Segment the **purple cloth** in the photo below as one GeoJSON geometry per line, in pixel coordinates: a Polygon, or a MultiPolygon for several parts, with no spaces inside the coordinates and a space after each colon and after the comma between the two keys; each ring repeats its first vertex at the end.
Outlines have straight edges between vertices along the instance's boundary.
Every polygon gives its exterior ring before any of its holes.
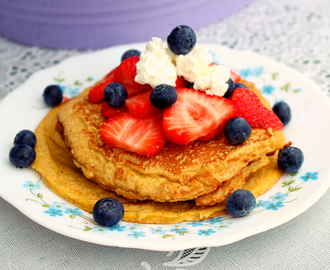
{"type": "Polygon", "coordinates": [[[154,36],[162,38],[166,38],[173,28],[180,24],[188,25],[195,30],[229,16],[254,0],[144,0],[139,1],[133,0],[16,0],[0,0],[0,34],[21,43],[53,48],[72,49],[95,49],[129,43],[149,41],[154,36]]]}

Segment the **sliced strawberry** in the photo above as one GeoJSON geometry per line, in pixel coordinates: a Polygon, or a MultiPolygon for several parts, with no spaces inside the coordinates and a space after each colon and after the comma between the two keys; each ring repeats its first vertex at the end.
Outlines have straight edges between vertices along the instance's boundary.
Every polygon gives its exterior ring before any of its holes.
{"type": "Polygon", "coordinates": [[[106,78],[107,80],[110,76],[114,76],[114,71],[115,73],[116,68],[114,69],[109,73],[107,74],[106,78]]]}
{"type": "Polygon", "coordinates": [[[236,106],[238,111],[238,116],[242,117],[249,123],[252,128],[264,128],[262,129],[272,128],[278,130],[283,129],[283,125],[279,118],[277,117],[275,113],[265,107],[260,100],[260,98],[252,91],[248,89],[242,88],[236,88],[230,98],[236,106]]]}
{"type": "Polygon", "coordinates": [[[179,76],[178,76],[176,80],[176,83],[175,88],[177,89],[182,87],[186,87],[191,83],[187,81],[183,78],[185,77],[179,76]]]}
{"type": "Polygon", "coordinates": [[[108,120],[101,128],[101,135],[105,144],[111,147],[123,148],[131,152],[146,156],[152,156],[158,153],[166,144],[166,139],[163,132],[161,121],[162,117],[160,114],[146,119],[138,119],[131,116],[129,112],[122,112],[117,114],[108,120]]]}
{"type": "Polygon", "coordinates": [[[109,76],[104,80],[91,88],[89,92],[89,99],[92,103],[96,103],[102,100],[103,100],[103,93],[106,86],[111,83],[114,82],[114,75],[112,74],[110,75],[109,73],[109,76]]]}
{"type": "Polygon", "coordinates": [[[178,98],[176,103],[172,107],[165,110],[163,116],[163,128],[166,138],[170,141],[175,143],[184,145],[201,137],[207,135],[215,130],[221,125],[231,118],[237,116],[237,112],[235,106],[232,101],[219,96],[206,95],[205,92],[195,90],[187,88],[181,88],[177,90],[178,92],[178,98]]]}
{"type": "Polygon", "coordinates": [[[127,91],[128,97],[132,96],[141,92],[143,92],[151,89],[151,86],[147,84],[142,85],[138,83],[134,80],[136,75],[136,65],[139,61],[139,57],[138,56],[134,56],[126,59],[117,67],[114,73],[114,76],[115,82],[121,83],[126,89],[127,91]]]}
{"type": "Polygon", "coordinates": [[[220,125],[214,130],[208,134],[197,139],[200,141],[208,141],[214,138],[222,133],[223,129],[223,127],[225,123],[224,123],[220,125]]]}
{"type": "Polygon", "coordinates": [[[230,78],[234,81],[232,82],[236,82],[235,83],[240,81],[241,79],[241,78],[238,74],[231,70],[231,73],[230,78]]]}
{"type": "Polygon", "coordinates": [[[101,111],[102,115],[106,117],[112,117],[117,114],[121,112],[127,111],[127,110],[126,106],[123,106],[119,108],[114,108],[107,105],[106,102],[103,102],[102,104],[101,111]]]}
{"type": "Polygon", "coordinates": [[[147,91],[136,95],[127,99],[126,99],[125,103],[128,110],[132,116],[132,117],[137,118],[147,118],[153,115],[161,113],[163,110],[158,109],[151,105],[150,100],[150,95],[152,91],[151,89],[151,91],[147,91]]]}

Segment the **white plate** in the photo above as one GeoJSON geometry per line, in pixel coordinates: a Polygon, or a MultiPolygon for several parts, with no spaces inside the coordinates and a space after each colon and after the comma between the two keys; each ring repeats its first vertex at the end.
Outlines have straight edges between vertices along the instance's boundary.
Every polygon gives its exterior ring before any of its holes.
{"type": "Polygon", "coordinates": [[[50,84],[60,84],[66,97],[72,96],[101,78],[113,68],[119,64],[122,53],[131,47],[144,51],[144,44],[132,44],[107,49],[93,53],[77,56],[64,61],[58,65],[35,74],[0,103],[0,123],[1,135],[0,146],[1,196],[27,216],[36,222],[54,231],[73,238],[104,245],[166,251],[182,250],[188,248],[225,245],[278,226],[292,219],[313,205],[329,188],[330,142],[329,136],[330,132],[330,107],[328,98],[323,94],[317,85],[294,70],[251,52],[237,51],[214,45],[209,46],[216,62],[225,64],[251,81],[255,82],[272,104],[279,100],[284,100],[291,106],[293,119],[284,129],[285,137],[303,151],[305,156],[304,164],[296,175],[284,175],[273,188],[257,199],[257,208],[248,216],[241,218],[232,218],[227,215],[209,220],[168,225],[150,225],[121,222],[113,228],[107,228],[94,225],[91,214],[83,211],[54,194],[45,186],[36,172],[29,168],[19,169],[10,164],[8,157],[15,136],[20,130],[27,129],[34,130],[49,110],[43,103],[42,94],[45,87],[50,84]]]}

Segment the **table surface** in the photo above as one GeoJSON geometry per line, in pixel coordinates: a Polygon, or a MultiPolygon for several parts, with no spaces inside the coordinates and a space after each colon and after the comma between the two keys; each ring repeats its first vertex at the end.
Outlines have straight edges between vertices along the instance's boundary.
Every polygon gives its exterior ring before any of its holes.
{"type": "MultiPolygon", "coordinates": [[[[207,248],[202,251],[204,256],[189,263],[186,259],[194,250],[187,250],[179,252],[162,252],[102,246],[72,239],[49,230],[32,221],[0,197],[1,216],[0,221],[0,240],[1,246],[0,269],[86,269],[166,269],[186,270],[201,269],[329,269],[330,257],[330,189],[323,197],[306,211],[292,220],[278,227],[226,246],[207,248]]],[[[330,99],[330,0],[257,0],[249,6],[241,10],[222,21],[216,22],[197,31],[198,42],[221,44],[232,48],[257,52],[295,69],[316,82],[330,99]]],[[[87,52],[56,50],[25,46],[0,37],[0,100],[20,85],[34,72],[54,65],[68,57],[87,52]]]]}

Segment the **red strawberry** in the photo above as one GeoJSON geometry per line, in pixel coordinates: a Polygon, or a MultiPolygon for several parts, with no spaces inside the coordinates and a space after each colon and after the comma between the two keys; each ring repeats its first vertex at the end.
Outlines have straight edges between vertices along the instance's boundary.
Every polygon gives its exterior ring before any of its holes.
{"type": "Polygon", "coordinates": [[[147,118],[151,116],[159,113],[163,111],[163,110],[158,109],[151,105],[150,100],[150,95],[152,91],[151,89],[151,91],[147,91],[136,95],[127,99],[126,99],[125,103],[132,117],[137,118],[147,118]]]}
{"type": "Polygon", "coordinates": [[[109,118],[119,113],[119,112],[123,112],[128,110],[127,109],[126,106],[123,106],[119,108],[114,108],[107,105],[106,102],[103,102],[102,104],[101,111],[102,115],[106,117],[110,117],[109,118]]]}
{"type": "Polygon", "coordinates": [[[111,147],[123,148],[131,152],[146,156],[152,156],[158,153],[166,144],[166,139],[162,130],[161,118],[161,114],[145,119],[138,119],[131,116],[129,112],[122,112],[117,114],[108,120],[101,128],[101,135],[105,144],[111,147]]]}
{"type": "Polygon", "coordinates": [[[96,103],[102,100],[103,100],[103,93],[106,86],[111,83],[114,82],[114,78],[113,74],[110,73],[108,77],[107,75],[107,78],[98,84],[93,86],[89,91],[89,99],[92,103],[96,103]]]}
{"type": "Polygon", "coordinates": [[[231,70],[231,75],[230,78],[234,81],[232,82],[236,82],[235,83],[240,81],[241,79],[241,77],[236,73],[231,70]]]}
{"type": "Polygon", "coordinates": [[[214,130],[208,134],[197,139],[200,141],[208,141],[214,138],[218,135],[222,133],[223,129],[223,127],[225,123],[224,123],[220,125],[214,130]]]}
{"type": "Polygon", "coordinates": [[[163,116],[163,130],[168,140],[175,143],[184,145],[201,137],[207,135],[231,118],[237,116],[237,112],[235,106],[231,100],[223,98],[223,97],[207,95],[203,92],[187,88],[181,88],[177,90],[178,92],[178,98],[176,103],[171,107],[165,110],[163,116]]]}
{"type": "Polygon", "coordinates": [[[262,103],[259,98],[252,90],[241,88],[236,88],[230,98],[236,106],[238,111],[238,116],[242,117],[249,123],[252,128],[261,128],[265,129],[268,128],[272,128],[278,130],[280,130],[284,128],[282,123],[279,118],[275,114],[275,113],[265,107],[262,103]]]}
{"type": "Polygon", "coordinates": [[[187,87],[190,83],[183,78],[185,77],[179,76],[178,76],[176,80],[176,83],[175,88],[177,89],[183,87],[187,87]]]}
{"type": "Polygon", "coordinates": [[[116,68],[114,69],[109,73],[107,74],[106,78],[107,80],[110,76],[114,76],[114,71],[115,73],[116,68]]]}
{"type": "Polygon", "coordinates": [[[126,89],[127,91],[128,97],[132,96],[138,93],[146,91],[151,89],[151,86],[147,84],[142,85],[134,81],[136,74],[136,65],[139,61],[139,57],[138,56],[134,56],[126,59],[117,67],[114,73],[114,76],[115,82],[121,83],[126,89]]]}

